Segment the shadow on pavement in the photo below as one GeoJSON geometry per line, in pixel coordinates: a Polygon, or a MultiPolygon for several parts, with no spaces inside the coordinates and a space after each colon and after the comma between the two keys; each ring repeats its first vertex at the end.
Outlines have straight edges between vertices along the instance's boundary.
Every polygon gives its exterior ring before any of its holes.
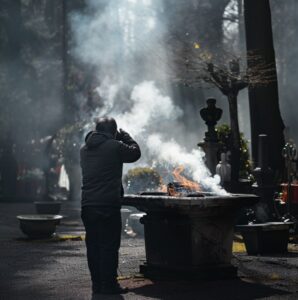
{"type": "Polygon", "coordinates": [[[39,240],[32,241],[19,239],[19,240],[2,241],[2,247],[0,253],[6,255],[6,260],[2,260],[0,263],[1,274],[0,275],[0,299],[39,299],[52,299],[55,290],[57,285],[61,285],[68,273],[71,274],[71,270],[67,270],[67,274],[60,274],[57,269],[57,272],[53,271],[55,267],[57,259],[61,259],[67,253],[68,257],[72,256],[75,259],[82,254],[76,253],[74,245],[63,243],[55,243],[39,240]]]}
{"type": "Polygon", "coordinates": [[[169,299],[173,300],[178,299],[192,300],[190,299],[210,300],[214,299],[229,300],[234,300],[239,299],[244,300],[248,300],[260,298],[265,298],[276,295],[277,296],[288,295],[291,293],[257,283],[252,283],[246,282],[240,279],[233,280],[200,282],[155,282],[149,285],[139,287],[129,290],[137,295],[161,299],[169,299]]]}

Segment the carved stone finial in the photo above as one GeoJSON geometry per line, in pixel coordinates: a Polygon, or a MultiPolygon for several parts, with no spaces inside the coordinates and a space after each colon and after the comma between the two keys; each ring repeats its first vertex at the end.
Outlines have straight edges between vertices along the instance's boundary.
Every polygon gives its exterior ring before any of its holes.
{"type": "Polygon", "coordinates": [[[207,102],[207,107],[200,110],[200,114],[202,118],[205,122],[208,127],[208,131],[205,134],[205,141],[216,142],[217,142],[217,135],[215,129],[215,127],[217,123],[220,119],[222,115],[222,109],[216,107],[216,99],[214,98],[208,98],[206,102],[207,102]]]}

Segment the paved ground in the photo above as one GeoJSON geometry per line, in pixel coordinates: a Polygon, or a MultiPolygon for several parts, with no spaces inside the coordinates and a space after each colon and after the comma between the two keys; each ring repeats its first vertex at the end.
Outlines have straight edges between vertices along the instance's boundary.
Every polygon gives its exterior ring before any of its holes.
{"type": "Polygon", "coordinates": [[[229,300],[238,299],[246,300],[253,299],[298,299],[298,249],[297,245],[291,245],[291,252],[286,255],[278,256],[268,256],[258,257],[248,256],[244,253],[235,253],[233,262],[239,269],[237,280],[208,281],[187,282],[177,281],[168,281],[155,282],[136,276],[140,262],[145,259],[144,242],[142,238],[133,238],[123,237],[121,250],[119,270],[120,281],[123,286],[130,286],[131,292],[122,296],[102,296],[92,297],[90,290],[90,280],[86,262],[84,242],[79,238],[73,239],[66,239],[74,235],[80,236],[83,232],[83,228],[79,218],[79,209],[65,205],[62,213],[67,216],[58,229],[59,234],[64,238],[42,241],[29,241],[22,235],[15,215],[34,212],[33,204],[8,204],[0,203],[0,300],[21,299],[27,300],[56,299],[82,300],[99,299],[180,299],[184,300],[193,299],[225,299],[229,300]]]}

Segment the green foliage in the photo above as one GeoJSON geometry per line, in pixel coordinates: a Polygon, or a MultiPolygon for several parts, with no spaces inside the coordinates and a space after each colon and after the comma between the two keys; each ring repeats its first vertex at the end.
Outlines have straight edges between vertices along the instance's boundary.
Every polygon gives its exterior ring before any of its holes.
{"type": "MultiPolygon", "coordinates": [[[[240,159],[240,178],[249,178],[251,174],[252,168],[251,162],[250,159],[248,146],[248,142],[244,137],[243,133],[240,133],[240,141],[241,149],[240,147],[241,152],[240,159]]],[[[219,157],[221,152],[227,152],[231,150],[231,130],[230,126],[226,124],[223,124],[216,127],[217,134],[219,142],[219,157]]]]}
{"type": "Polygon", "coordinates": [[[161,177],[157,171],[151,168],[147,167],[138,167],[128,171],[126,175],[124,177],[124,182],[126,186],[129,193],[135,193],[143,191],[150,191],[158,189],[158,188],[161,184],[161,177]]]}

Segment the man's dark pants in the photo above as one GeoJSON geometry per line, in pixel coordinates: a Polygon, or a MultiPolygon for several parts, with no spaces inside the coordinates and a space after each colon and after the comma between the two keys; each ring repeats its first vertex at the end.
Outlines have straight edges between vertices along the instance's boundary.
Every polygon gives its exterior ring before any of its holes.
{"type": "Polygon", "coordinates": [[[82,218],[86,232],[87,259],[93,285],[93,289],[113,287],[117,282],[118,254],[120,246],[121,234],[121,215],[120,208],[116,208],[91,206],[82,207],[82,218]]]}

